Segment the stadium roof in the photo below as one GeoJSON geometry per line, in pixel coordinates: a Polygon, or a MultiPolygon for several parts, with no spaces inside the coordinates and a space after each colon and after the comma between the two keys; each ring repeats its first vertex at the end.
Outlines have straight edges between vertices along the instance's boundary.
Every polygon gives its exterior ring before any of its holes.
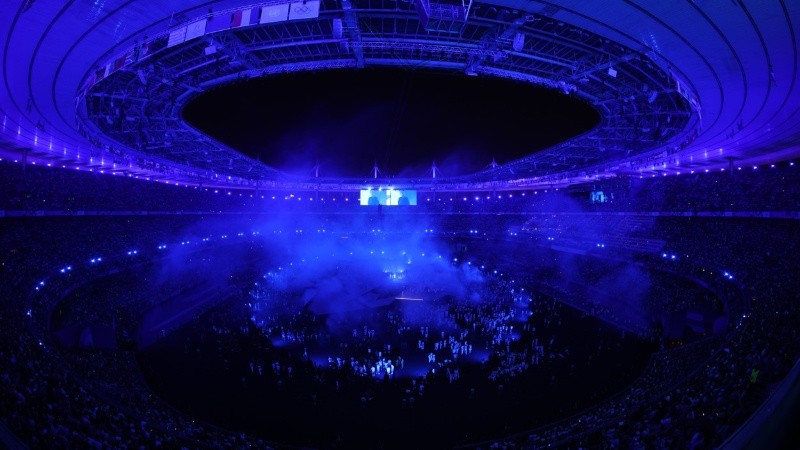
{"type": "Polygon", "coordinates": [[[179,113],[185,102],[211,88],[245,78],[308,70],[413,65],[454,71],[460,75],[495,76],[530,82],[582,98],[602,115],[599,127],[561,144],[475,174],[456,178],[393,180],[422,188],[507,189],[580,182],[625,174],[651,175],[777,162],[796,158],[800,152],[800,126],[797,39],[800,3],[780,1],[729,1],[649,2],[644,6],[622,1],[593,2],[581,1],[350,0],[262,1],[154,1],[22,0],[2,5],[0,33],[3,37],[0,138],[5,156],[128,174],[139,174],[166,181],[247,187],[314,186],[343,189],[375,180],[298,178],[257,162],[188,126],[179,113]]]}

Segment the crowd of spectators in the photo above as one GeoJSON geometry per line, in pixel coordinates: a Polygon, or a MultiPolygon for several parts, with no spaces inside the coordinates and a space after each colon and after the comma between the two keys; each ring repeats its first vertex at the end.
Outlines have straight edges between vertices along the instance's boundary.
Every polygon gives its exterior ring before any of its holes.
{"type": "MultiPolygon", "coordinates": [[[[307,311],[297,311],[296,302],[262,282],[245,300],[254,308],[251,313],[235,317],[230,305],[221,306],[207,322],[213,324],[196,339],[177,339],[186,352],[189,363],[181,364],[194,378],[201,377],[203,364],[219,365],[207,370],[224,370],[249,389],[276,389],[271,398],[293,389],[301,399],[279,407],[285,413],[297,402],[306,407],[308,393],[313,393],[320,403],[334,393],[340,396],[341,408],[363,401],[368,408],[380,402],[391,410],[414,410],[416,414],[430,413],[430,398],[447,395],[448,391],[471,392],[471,402],[488,401],[497,388],[508,391],[526,385],[538,390],[541,382],[531,382],[531,369],[555,377],[569,365],[582,367],[584,356],[596,362],[603,361],[608,349],[594,340],[589,345],[593,351],[573,357],[574,348],[559,341],[567,333],[563,305],[533,291],[521,291],[513,281],[500,277],[477,292],[483,301],[455,302],[444,298],[430,305],[426,314],[404,315],[403,306],[416,307],[415,303],[365,310],[362,315],[351,313],[352,329],[340,317],[336,323],[345,332],[333,333],[324,327],[321,319],[307,311]],[[462,373],[463,365],[484,361],[480,369],[462,373]]],[[[136,299],[159,298],[148,285],[136,287],[122,279],[114,279],[94,283],[71,294],[62,304],[69,305],[70,315],[57,309],[58,327],[89,320],[109,322],[106,303],[92,300],[112,297],[118,328],[130,328],[133,322],[125,317],[138,317],[153,303],[136,299]]],[[[93,365],[84,352],[71,356],[70,368],[110,397],[116,392],[127,393],[117,401],[153,421],[158,406],[140,399],[148,399],[140,379],[127,372],[137,367],[121,357],[109,357],[107,351],[95,356],[104,362],[93,365]]],[[[145,363],[145,370],[158,386],[162,382],[156,369],[145,363]]],[[[381,415],[389,421],[393,413],[379,409],[381,415]]],[[[425,297],[437,298],[437,290],[424,293],[425,297]]],[[[193,291],[191,283],[178,288],[193,291]]],[[[607,339],[608,345],[615,346],[615,339],[607,339]]],[[[591,393],[600,398],[601,390],[591,393]]]]}
{"type": "Polygon", "coordinates": [[[186,225],[175,218],[123,221],[106,218],[53,218],[46,220],[5,218],[2,237],[2,303],[4,322],[0,352],[2,372],[0,376],[1,414],[9,428],[31,448],[71,448],[89,446],[95,448],[175,447],[187,442],[184,431],[177,433],[167,427],[171,424],[135,420],[125,413],[125,409],[105,401],[64,368],[46,333],[46,319],[53,304],[41,301],[35,294],[51,288],[58,292],[69,285],[69,279],[81,273],[85,276],[98,269],[89,266],[89,261],[104,251],[103,263],[106,269],[129,264],[111,256],[111,252],[121,252],[135,240],[137,244],[158,243],[186,225]],[[63,275],[59,268],[75,267],[63,275]],[[92,233],[80,230],[82,226],[92,227],[92,233]],[[52,276],[52,271],[39,268],[52,267],[58,275],[52,276]]]}
{"type": "Polygon", "coordinates": [[[113,168],[66,167],[16,163],[5,160],[0,162],[0,190],[6,194],[0,200],[0,210],[7,214],[22,214],[40,211],[73,214],[109,211],[180,213],[212,212],[225,213],[335,211],[366,212],[381,210],[386,214],[416,212],[443,214],[468,214],[595,213],[623,213],[690,214],[787,212],[796,214],[800,198],[800,164],[783,164],[747,167],[732,171],[694,172],[642,178],[627,175],[563,188],[543,187],[529,190],[439,191],[418,191],[416,206],[360,206],[358,191],[318,189],[292,191],[227,188],[180,184],[136,178],[113,168]],[[141,194],[132,198],[123,194],[133,190],[141,194]]]}
{"type": "MultiPolygon", "coordinates": [[[[191,217],[174,215],[0,218],[4,231],[0,236],[0,310],[4,319],[0,342],[0,416],[11,431],[31,448],[151,448],[216,448],[271,447],[266,441],[195,422],[154,398],[127,360],[110,353],[103,358],[79,356],[67,363],[54,344],[47,325],[54,307],[73,285],[98,273],[157,258],[160,244],[178,241],[187,227],[221,210],[248,212],[250,197],[230,200],[239,195],[125,179],[111,175],[30,166],[23,171],[18,164],[0,162],[3,211],[196,211],[203,214],[191,217]],[[129,397],[111,395],[118,392],[86,381],[85,373],[128,373],[114,385],[132,389],[129,397]],[[100,255],[102,264],[92,264],[100,255]]],[[[724,333],[656,353],[644,374],[622,393],[568,419],[497,441],[475,444],[482,448],[539,448],[550,445],[575,447],[684,448],[714,448],[721,443],[750,416],[775,388],[800,355],[799,281],[791,269],[800,266],[800,237],[796,220],[689,217],[657,217],[634,234],[663,242],[662,250],[678,258],[665,258],[659,253],[645,251],[635,259],[703,282],[722,297],[730,322],[724,333]]],[[[586,207],[593,212],[690,211],[792,211],[798,208],[796,166],[719,173],[701,173],[628,182],[628,187],[613,187],[614,202],[586,207]]],[[[442,219],[444,228],[435,232],[453,232],[469,237],[467,222],[494,238],[508,231],[492,225],[493,215],[468,214],[464,220],[442,219]]],[[[522,363],[539,354],[538,343],[524,352],[499,354],[495,378],[514,376],[522,363]]],[[[491,317],[486,311],[455,311],[458,316],[491,317]]],[[[135,298],[120,299],[120,305],[133,305],[135,298]]],[[[443,348],[452,352],[449,336],[443,348]]],[[[515,208],[528,212],[521,200],[515,208]]],[[[380,361],[369,360],[370,368],[380,361]]],[[[394,369],[402,365],[393,359],[394,369]]]]}
{"type": "Polygon", "coordinates": [[[700,212],[797,212],[800,201],[800,163],[780,163],[774,164],[711,170],[702,169],[677,171],[661,176],[639,178],[635,176],[614,178],[582,186],[582,189],[572,188],[578,196],[590,199],[590,191],[601,191],[609,201],[593,203],[592,210],[596,211],[700,212]]]}
{"type": "Polygon", "coordinates": [[[658,221],[658,229],[684,258],[682,262],[662,261],[665,266],[679,265],[681,271],[692,272],[730,295],[731,303],[747,303],[729,308],[732,325],[726,333],[671,352],[684,354],[691,347],[691,358],[706,358],[702,364],[683,365],[685,358],[669,358],[663,362],[665,368],[645,374],[672,374],[669,378],[656,382],[646,376],[640,379],[621,397],[562,423],[518,436],[512,440],[491,443],[494,448],[538,448],[549,445],[577,447],[672,448],[716,448],[743,423],[786,375],[800,353],[800,337],[797,326],[800,315],[797,277],[783,268],[797,266],[798,230],[792,220],[672,218],[658,221]],[[736,283],[724,273],[737,273],[736,283]],[[731,272],[720,269],[723,263],[731,272]],[[670,373],[680,367],[678,374],[670,373]]]}

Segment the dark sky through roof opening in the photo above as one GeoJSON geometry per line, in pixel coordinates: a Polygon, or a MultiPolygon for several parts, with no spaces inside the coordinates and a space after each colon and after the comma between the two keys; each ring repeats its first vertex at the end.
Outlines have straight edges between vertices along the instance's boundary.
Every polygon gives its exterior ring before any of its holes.
{"type": "Polygon", "coordinates": [[[440,176],[459,176],[480,171],[488,167],[494,159],[500,164],[520,158],[588,131],[599,123],[599,114],[580,99],[556,91],[520,82],[488,77],[472,77],[453,72],[383,68],[370,69],[304,72],[245,80],[214,89],[189,102],[183,111],[185,120],[212,137],[253,158],[287,172],[299,175],[313,175],[315,165],[319,164],[319,175],[325,177],[370,177],[376,162],[383,177],[427,177],[435,160],[440,176]]]}

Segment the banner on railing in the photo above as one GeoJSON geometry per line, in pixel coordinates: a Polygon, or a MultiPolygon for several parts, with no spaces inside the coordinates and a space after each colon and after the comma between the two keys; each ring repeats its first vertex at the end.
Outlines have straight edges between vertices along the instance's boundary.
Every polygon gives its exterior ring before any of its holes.
{"type": "MultiPolygon", "coordinates": [[[[212,14],[191,23],[168,32],[166,49],[211,33],[252,25],[283,22],[289,20],[303,20],[317,18],[319,14],[320,0],[307,0],[248,8],[228,13],[212,14]]],[[[98,68],[91,72],[84,84],[83,91],[88,90],[95,84],[121,68],[136,63],[150,54],[150,42],[141,42],[123,54],[107,62],[105,66],[98,68]]]]}
{"type": "Polygon", "coordinates": [[[319,11],[320,3],[316,0],[312,0],[308,1],[291,3],[289,14],[289,20],[301,20],[315,18],[319,16],[319,11]]]}
{"type": "Polygon", "coordinates": [[[259,23],[260,8],[249,8],[242,10],[234,12],[231,17],[230,27],[233,28],[247,26],[259,23]]]}
{"type": "Polygon", "coordinates": [[[186,34],[187,27],[182,27],[177,29],[170,32],[167,44],[168,48],[179,44],[184,42],[186,34]]]}
{"type": "Polygon", "coordinates": [[[288,20],[289,12],[289,2],[284,4],[271,5],[262,7],[261,11],[260,24],[271,23],[276,23],[288,20]]]}
{"type": "Polygon", "coordinates": [[[185,41],[187,41],[201,36],[205,34],[207,19],[202,19],[188,25],[186,30],[185,41]]]}

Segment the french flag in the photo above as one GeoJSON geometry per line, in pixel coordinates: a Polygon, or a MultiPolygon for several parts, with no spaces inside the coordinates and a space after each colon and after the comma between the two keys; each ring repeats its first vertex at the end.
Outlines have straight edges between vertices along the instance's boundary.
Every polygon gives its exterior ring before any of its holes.
{"type": "Polygon", "coordinates": [[[259,8],[251,8],[247,9],[234,12],[231,17],[231,28],[240,27],[250,25],[254,23],[258,23],[259,8]]]}
{"type": "MultiPolygon", "coordinates": [[[[129,51],[119,58],[115,60],[113,70],[115,71],[120,69],[126,65],[126,63],[133,53],[132,51],[129,51]]],[[[129,61],[132,62],[132,60],[129,61]]]]}

